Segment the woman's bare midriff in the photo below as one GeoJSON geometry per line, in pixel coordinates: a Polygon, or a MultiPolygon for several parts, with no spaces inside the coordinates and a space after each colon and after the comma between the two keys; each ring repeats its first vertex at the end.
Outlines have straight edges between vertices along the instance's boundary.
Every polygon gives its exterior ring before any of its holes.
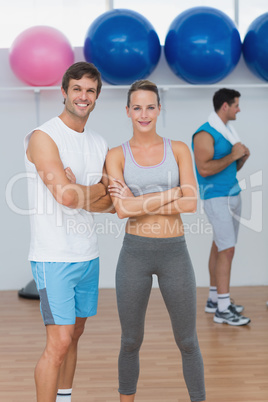
{"type": "Polygon", "coordinates": [[[129,218],[126,225],[126,232],[130,234],[135,235],[146,237],[161,238],[165,238],[182,236],[184,234],[183,225],[180,214],[176,215],[147,215],[133,218],[129,218]]]}

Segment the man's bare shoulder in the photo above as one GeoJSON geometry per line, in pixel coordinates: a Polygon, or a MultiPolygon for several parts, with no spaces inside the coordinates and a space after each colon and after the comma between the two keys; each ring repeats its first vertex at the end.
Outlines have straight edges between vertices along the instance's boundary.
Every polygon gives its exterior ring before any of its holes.
{"type": "Polygon", "coordinates": [[[32,143],[36,143],[43,142],[52,143],[56,144],[55,143],[51,137],[45,132],[41,130],[34,130],[31,135],[30,139],[29,140],[29,144],[32,143]]]}
{"type": "Polygon", "coordinates": [[[207,142],[214,143],[214,139],[212,135],[206,131],[203,130],[196,133],[193,138],[194,143],[201,142],[207,142]]]}
{"type": "Polygon", "coordinates": [[[34,130],[29,140],[28,148],[27,151],[27,155],[30,162],[35,163],[36,160],[46,155],[50,158],[54,155],[58,155],[58,148],[55,142],[54,141],[48,134],[41,130],[34,130]]]}

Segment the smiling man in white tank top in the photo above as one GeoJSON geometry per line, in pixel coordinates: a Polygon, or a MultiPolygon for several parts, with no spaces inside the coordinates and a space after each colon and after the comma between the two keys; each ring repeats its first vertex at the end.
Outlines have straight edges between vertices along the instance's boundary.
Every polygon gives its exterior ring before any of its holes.
{"type": "Polygon", "coordinates": [[[29,178],[28,183],[29,209],[35,212],[30,215],[31,235],[29,258],[31,262],[33,275],[40,295],[40,307],[47,334],[46,347],[35,369],[35,379],[38,402],[70,402],[77,355],[77,347],[78,341],[83,332],[87,317],[95,315],[97,311],[99,267],[99,254],[97,240],[94,230],[94,212],[113,212],[110,196],[106,192],[107,185],[104,168],[104,162],[108,148],[106,142],[100,135],[85,127],[89,116],[94,108],[102,85],[99,71],[91,63],[79,62],[71,66],[64,75],[62,82],[62,91],[65,107],[60,116],[53,118],[28,134],[25,139],[25,163],[29,178]]]}

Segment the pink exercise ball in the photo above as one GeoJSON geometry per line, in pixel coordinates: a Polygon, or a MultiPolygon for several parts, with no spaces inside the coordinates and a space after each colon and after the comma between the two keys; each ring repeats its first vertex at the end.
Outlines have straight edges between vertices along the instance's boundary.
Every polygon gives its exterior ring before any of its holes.
{"type": "Polygon", "coordinates": [[[26,83],[33,86],[50,86],[60,82],[64,73],[68,67],[74,63],[74,53],[71,44],[64,34],[52,27],[44,26],[34,26],[23,31],[14,41],[10,49],[9,56],[9,61],[14,74],[20,79],[26,83]]]}

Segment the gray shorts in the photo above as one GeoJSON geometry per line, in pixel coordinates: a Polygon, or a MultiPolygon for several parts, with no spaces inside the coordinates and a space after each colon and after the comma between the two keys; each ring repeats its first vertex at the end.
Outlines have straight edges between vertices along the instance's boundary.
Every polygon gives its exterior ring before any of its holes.
{"type": "Polygon", "coordinates": [[[241,195],[239,194],[236,196],[222,197],[218,197],[204,200],[204,209],[209,221],[212,226],[213,230],[213,239],[218,249],[218,251],[222,251],[229,248],[234,247],[237,242],[240,218],[241,214],[241,195]]]}

